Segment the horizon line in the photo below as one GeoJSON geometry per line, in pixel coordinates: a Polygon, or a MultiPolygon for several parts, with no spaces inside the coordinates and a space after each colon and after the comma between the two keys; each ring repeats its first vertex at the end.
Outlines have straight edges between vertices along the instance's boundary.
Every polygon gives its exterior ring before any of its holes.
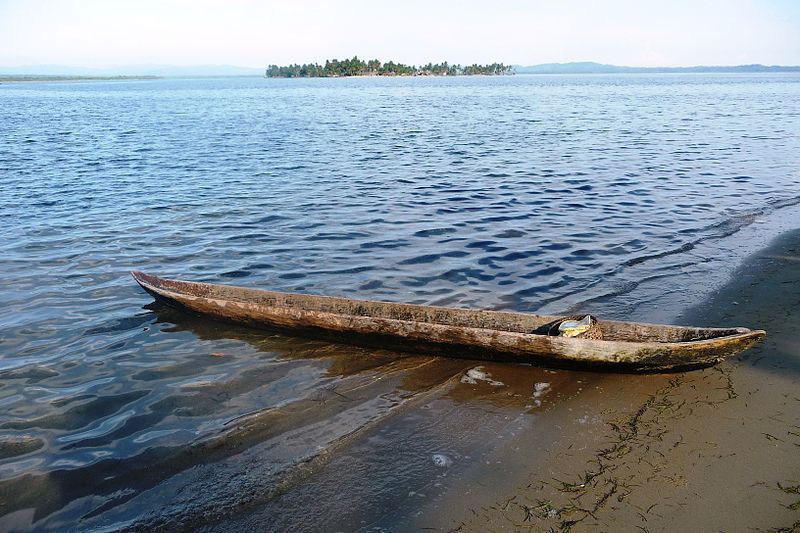
{"type": "MultiPolygon", "coordinates": [[[[130,68],[229,68],[257,70],[263,70],[276,63],[268,61],[261,66],[254,66],[229,63],[193,63],[189,64],[167,63],[124,63],[107,66],[88,66],[77,64],[47,63],[8,64],[0,65],[0,69],[41,68],[63,68],[93,70],[108,70],[130,68]]],[[[556,65],[562,66],[569,65],[594,65],[606,67],[627,68],[665,69],[688,68],[729,68],[758,66],[765,67],[784,67],[800,68],[800,62],[792,64],[762,63],[764,62],[725,64],[691,64],[670,66],[664,65],[630,65],[602,62],[590,60],[577,60],[575,61],[555,61],[532,63],[511,62],[506,64],[517,67],[534,67],[556,65]]],[[[341,58],[327,58],[323,61],[347,59],[352,59],[350,56],[341,58]]],[[[310,64],[316,64],[320,62],[316,60],[304,62],[310,64]]],[[[304,63],[290,62],[285,65],[304,64],[304,63]]],[[[354,54],[353,59],[360,56],[354,54]]],[[[398,62],[392,59],[388,61],[398,62]]],[[[416,65],[413,61],[410,65],[416,65]]],[[[423,65],[428,63],[419,63],[423,65]]]]}

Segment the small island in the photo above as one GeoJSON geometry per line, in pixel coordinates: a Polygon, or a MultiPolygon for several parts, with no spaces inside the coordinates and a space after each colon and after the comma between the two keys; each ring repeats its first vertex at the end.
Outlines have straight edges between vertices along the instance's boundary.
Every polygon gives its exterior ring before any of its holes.
{"type": "Polygon", "coordinates": [[[513,67],[502,63],[494,63],[483,65],[474,64],[465,66],[444,62],[440,64],[429,64],[418,67],[391,61],[384,63],[377,59],[363,61],[356,56],[351,59],[340,60],[336,59],[326,60],[325,64],[310,63],[301,65],[297,64],[285,66],[271,65],[266,69],[265,78],[298,78],[331,77],[378,76],[449,76],[472,75],[509,75],[514,74],[513,67]]]}

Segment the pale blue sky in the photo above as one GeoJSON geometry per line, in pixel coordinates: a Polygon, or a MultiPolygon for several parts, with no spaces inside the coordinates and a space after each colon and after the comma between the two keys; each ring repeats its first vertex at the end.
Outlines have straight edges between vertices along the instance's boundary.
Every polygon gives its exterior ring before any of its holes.
{"type": "Polygon", "coordinates": [[[531,64],[587,60],[634,66],[727,65],[752,63],[800,65],[800,0],[701,0],[647,1],[622,0],[588,1],[451,0],[361,1],[290,0],[286,1],[224,0],[0,0],[0,66],[58,64],[71,66],[102,67],[149,63],[181,65],[222,64],[259,67],[272,63],[308,62],[355,55],[416,64],[444,60],[461,63],[501,61],[510,64],[531,64]]]}

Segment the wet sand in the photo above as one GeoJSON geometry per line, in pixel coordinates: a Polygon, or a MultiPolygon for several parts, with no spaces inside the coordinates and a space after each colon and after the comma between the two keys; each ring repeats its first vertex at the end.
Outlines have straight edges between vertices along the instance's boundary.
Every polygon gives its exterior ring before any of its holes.
{"type": "MultiPolygon", "coordinates": [[[[587,372],[366,351],[337,346],[327,372],[346,376],[331,385],[329,394],[262,410],[230,422],[228,431],[185,452],[203,460],[100,516],[83,515],[82,528],[124,528],[137,530],[272,531],[560,531],[778,531],[800,526],[800,392],[800,342],[796,338],[800,315],[800,230],[783,235],[768,248],[748,259],[724,288],[680,318],[682,323],[715,326],[742,325],[767,329],[768,338],[753,349],[716,367],[683,373],[642,375],[587,372]]],[[[22,528],[31,518],[19,515],[22,528]]]]}
{"type": "Polygon", "coordinates": [[[793,531],[800,528],[800,303],[800,230],[780,236],[770,247],[752,256],[737,270],[732,280],[705,302],[684,314],[683,322],[713,325],[746,325],[766,328],[769,337],[755,348],[714,368],[670,375],[636,376],[609,376],[573,404],[571,417],[564,417],[561,436],[536,453],[537,436],[522,435],[516,445],[529,451],[528,457],[498,449],[498,457],[515,462],[507,479],[489,472],[473,472],[472,480],[486,488],[475,495],[456,489],[411,523],[407,529],[426,527],[436,530],[481,531],[547,530],[602,531],[793,531]]]}

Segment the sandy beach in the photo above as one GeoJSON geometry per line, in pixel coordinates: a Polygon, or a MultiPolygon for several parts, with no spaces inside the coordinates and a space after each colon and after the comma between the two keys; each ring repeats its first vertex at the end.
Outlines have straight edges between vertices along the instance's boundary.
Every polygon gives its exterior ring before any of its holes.
{"type": "MultiPolygon", "coordinates": [[[[770,247],[752,256],[738,269],[729,284],[685,315],[685,323],[758,325],[767,329],[769,337],[755,348],[716,367],[686,373],[646,376],[608,376],[603,382],[576,401],[570,416],[564,416],[564,406],[550,414],[562,420],[562,433],[541,454],[507,453],[517,464],[507,472],[515,480],[509,484],[493,476],[482,497],[462,498],[456,491],[416,520],[410,528],[423,527],[452,531],[572,530],[577,531],[795,531],[800,525],[800,465],[797,454],[800,443],[800,344],[797,334],[800,321],[800,230],[780,236],[770,247]]],[[[515,447],[530,451],[539,443],[530,435],[521,435],[515,447]]],[[[477,472],[474,479],[488,479],[477,472]]]]}

